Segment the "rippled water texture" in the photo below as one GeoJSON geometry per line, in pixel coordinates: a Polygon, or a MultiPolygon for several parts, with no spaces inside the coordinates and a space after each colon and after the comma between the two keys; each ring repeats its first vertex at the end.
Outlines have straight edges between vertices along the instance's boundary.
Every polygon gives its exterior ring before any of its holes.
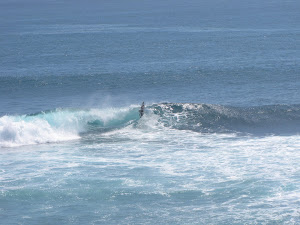
{"type": "Polygon", "coordinates": [[[192,0],[183,2],[178,0],[154,1],[135,0],[125,1],[65,1],[49,0],[41,1],[1,0],[0,8],[0,225],[25,224],[183,224],[300,224],[300,93],[299,1],[261,0],[246,1],[192,0]],[[144,117],[139,117],[140,104],[145,101],[144,117]]]}

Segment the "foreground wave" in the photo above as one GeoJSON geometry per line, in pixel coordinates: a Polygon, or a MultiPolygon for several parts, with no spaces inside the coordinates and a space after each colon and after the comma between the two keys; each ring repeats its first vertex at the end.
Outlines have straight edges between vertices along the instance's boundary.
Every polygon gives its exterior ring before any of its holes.
{"type": "MultiPolygon", "coordinates": [[[[162,103],[148,106],[143,120],[156,120],[152,123],[160,126],[180,130],[189,130],[204,133],[230,133],[264,135],[285,135],[296,134],[300,132],[300,105],[276,105],[244,108],[218,105],[182,103],[162,103]],[[151,115],[158,115],[154,117],[151,115]]],[[[4,116],[0,118],[0,147],[7,147],[63,141],[78,139],[83,135],[89,133],[101,133],[113,130],[117,130],[130,125],[132,129],[136,129],[139,122],[138,106],[130,106],[123,108],[91,109],[87,110],[69,109],[58,109],[26,115],[16,116],[4,116]]]]}

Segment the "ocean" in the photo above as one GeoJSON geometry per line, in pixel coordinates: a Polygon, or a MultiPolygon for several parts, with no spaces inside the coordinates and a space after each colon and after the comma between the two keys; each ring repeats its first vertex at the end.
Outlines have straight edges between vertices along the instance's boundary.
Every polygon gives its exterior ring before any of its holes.
{"type": "Polygon", "coordinates": [[[299,1],[264,0],[258,1],[216,0],[160,1],[132,0],[128,1],[114,0],[63,1],[59,0],[1,0],[0,8],[0,224],[6,225],[25,224],[264,224],[300,224],[300,5],[299,1]],[[139,110],[142,102],[146,102],[144,114],[140,119],[139,110]]]}

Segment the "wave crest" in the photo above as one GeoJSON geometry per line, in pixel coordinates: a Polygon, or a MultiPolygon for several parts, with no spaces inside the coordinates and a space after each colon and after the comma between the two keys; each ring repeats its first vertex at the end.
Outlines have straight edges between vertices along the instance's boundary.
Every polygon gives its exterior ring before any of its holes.
{"type": "Polygon", "coordinates": [[[6,116],[0,117],[0,147],[10,147],[24,145],[63,141],[81,138],[82,134],[97,133],[97,134],[126,127],[133,129],[146,129],[142,124],[146,121],[152,121],[151,126],[155,129],[166,127],[179,130],[189,130],[202,133],[226,133],[262,135],[283,135],[298,134],[300,131],[300,105],[275,105],[255,107],[235,107],[218,105],[182,103],[161,103],[146,106],[146,111],[142,120],[139,121],[138,106],[132,106],[125,108],[93,109],[86,110],[66,109],[57,109],[28,115],[14,116],[6,116]]]}

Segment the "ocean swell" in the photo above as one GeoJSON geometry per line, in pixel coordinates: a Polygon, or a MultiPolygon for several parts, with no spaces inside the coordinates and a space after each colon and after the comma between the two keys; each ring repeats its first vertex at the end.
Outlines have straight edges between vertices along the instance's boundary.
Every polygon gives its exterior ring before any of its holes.
{"type": "Polygon", "coordinates": [[[238,107],[204,104],[194,104],[188,103],[184,104],[180,103],[165,103],[161,104],[155,104],[151,107],[154,113],[160,116],[160,120],[165,126],[181,130],[190,130],[205,133],[237,133],[246,134],[269,135],[273,134],[278,135],[295,134],[300,132],[300,105],[275,105],[251,107],[238,107]]]}

